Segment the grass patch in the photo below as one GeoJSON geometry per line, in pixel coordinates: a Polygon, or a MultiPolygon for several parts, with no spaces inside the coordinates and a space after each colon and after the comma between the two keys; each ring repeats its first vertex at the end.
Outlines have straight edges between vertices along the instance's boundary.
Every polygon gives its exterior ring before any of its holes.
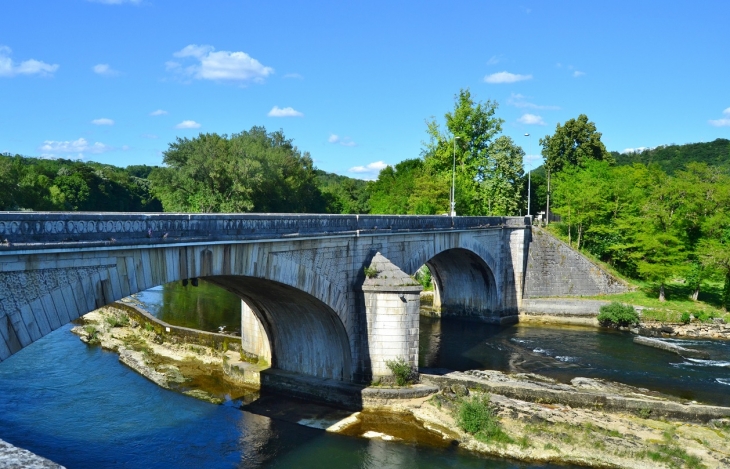
{"type": "Polygon", "coordinates": [[[459,427],[466,432],[473,435],[478,440],[487,443],[493,442],[503,444],[514,443],[513,439],[507,435],[501,427],[497,416],[490,403],[490,398],[488,394],[475,395],[467,399],[462,399],[458,406],[456,422],[459,427]]]}
{"type": "Polygon", "coordinates": [[[105,320],[108,326],[112,328],[119,327],[126,327],[130,325],[130,320],[128,316],[124,315],[110,315],[112,316],[107,316],[105,320]]]}
{"type": "Polygon", "coordinates": [[[98,345],[101,341],[99,336],[99,332],[94,325],[85,325],[84,330],[88,335],[88,345],[98,345]]]}
{"type": "Polygon", "coordinates": [[[652,284],[636,282],[638,286],[637,290],[620,294],[585,297],[590,299],[609,300],[644,307],[641,319],[661,322],[678,324],[683,323],[683,314],[685,320],[691,315],[701,321],[709,322],[714,318],[723,318],[726,322],[730,322],[730,313],[723,311],[720,302],[722,290],[722,283],[705,282],[698,301],[693,301],[690,297],[693,290],[690,286],[682,283],[669,283],[665,285],[665,291],[668,301],[660,302],[658,298],[658,287],[652,284]]]}

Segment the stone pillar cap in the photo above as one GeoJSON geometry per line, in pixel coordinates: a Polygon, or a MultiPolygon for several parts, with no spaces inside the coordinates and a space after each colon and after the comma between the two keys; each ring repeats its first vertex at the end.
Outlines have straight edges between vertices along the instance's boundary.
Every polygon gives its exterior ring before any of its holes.
{"type": "Polygon", "coordinates": [[[370,263],[369,270],[375,270],[376,274],[370,277],[366,275],[365,281],[362,286],[363,291],[379,291],[402,292],[419,292],[423,290],[422,285],[416,281],[386,258],[379,252],[377,252],[370,263]]]}

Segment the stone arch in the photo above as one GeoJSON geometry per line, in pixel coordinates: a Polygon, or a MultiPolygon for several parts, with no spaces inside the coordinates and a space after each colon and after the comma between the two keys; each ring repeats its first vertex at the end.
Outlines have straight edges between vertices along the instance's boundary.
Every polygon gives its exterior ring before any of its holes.
{"type": "Polygon", "coordinates": [[[461,248],[453,248],[441,252],[425,262],[431,272],[434,285],[434,307],[441,311],[442,316],[463,316],[484,319],[491,319],[500,308],[499,293],[494,274],[485,261],[472,251],[461,248]]]}
{"type": "Polygon", "coordinates": [[[352,377],[352,362],[348,335],[341,320],[333,309],[312,295],[288,285],[262,278],[238,276],[211,276],[204,279],[241,297],[251,309],[262,324],[269,341],[271,353],[271,367],[317,377],[349,381],[352,377]]]}

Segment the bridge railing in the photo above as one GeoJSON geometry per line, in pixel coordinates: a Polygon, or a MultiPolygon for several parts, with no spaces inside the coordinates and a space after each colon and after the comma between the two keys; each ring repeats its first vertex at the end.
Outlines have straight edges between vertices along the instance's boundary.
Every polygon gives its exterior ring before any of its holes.
{"type": "Polygon", "coordinates": [[[24,249],[48,249],[54,247],[81,247],[113,245],[138,245],[168,243],[185,243],[329,236],[380,234],[406,232],[443,231],[512,227],[522,227],[529,224],[527,217],[464,217],[385,215],[268,214],[207,214],[60,212],[0,212],[0,253],[24,249]]]}

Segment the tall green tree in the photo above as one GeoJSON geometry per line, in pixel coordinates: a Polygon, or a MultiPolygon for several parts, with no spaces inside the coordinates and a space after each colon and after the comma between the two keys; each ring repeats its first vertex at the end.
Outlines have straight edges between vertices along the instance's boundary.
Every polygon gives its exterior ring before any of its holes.
{"type": "Polygon", "coordinates": [[[268,133],[264,127],[254,127],[250,130],[231,135],[201,134],[194,139],[178,138],[163,155],[166,167],[154,169],[149,176],[154,194],[161,200],[165,211],[196,212],[307,212],[320,213],[326,211],[326,200],[317,187],[312,160],[308,153],[302,154],[281,131],[268,133]]]}
{"type": "Polygon", "coordinates": [[[518,146],[508,136],[500,136],[489,146],[487,162],[481,174],[480,204],[482,208],[486,207],[486,215],[519,215],[524,207],[524,200],[522,196],[522,191],[524,183],[523,159],[525,154],[523,150],[518,146]]]}
{"type": "Polygon", "coordinates": [[[542,150],[542,154],[545,159],[545,166],[547,173],[547,211],[550,212],[550,192],[551,176],[561,171],[568,166],[583,166],[591,160],[614,162],[613,156],[607,151],[601,140],[601,133],[597,131],[596,125],[584,114],[580,114],[577,119],[570,119],[562,125],[558,124],[553,135],[547,135],[539,140],[542,150]]]}

